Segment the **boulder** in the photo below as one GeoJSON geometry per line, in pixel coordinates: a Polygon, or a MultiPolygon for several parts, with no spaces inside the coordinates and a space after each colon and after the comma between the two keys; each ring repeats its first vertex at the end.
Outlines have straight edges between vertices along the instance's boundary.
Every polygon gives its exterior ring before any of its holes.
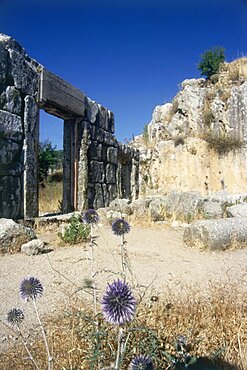
{"type": "Polygon", "coordinates": [[[247,217],[247,203],[242,203],[244,204],[239,204],[231,206],[227,208],[227,217],[247,217]]]}
{"type": "Polygon", "coordinates": [[[11,219],[1,218],[0,221],[0,244],[1,252],[4,253],[8,252],[19,251],[21,248],[22,244],[36,238],[36,236],[33,230],[29,228],[23,226],[16,223],[11,219]]]}
{"type": "Polygon", "coordinates": [[[222,218],[224,214],[224,205],[225,203],[221,201],[215,201],[206,199],[204,203],[201,208],[201,213],[205,219],[213,219],[222,218]]]}
{"type": "Polygon", "coordinates": [[[122,199],[116,198],[118,199],[114,199],[109,205],[109,209],[112,211],[118,211],[129,215],[132,214],[132,210],[130,204],[130,200],[128,199],[122,199]]]}
{"type": "Polygon", "coordinates": [[[227,218],[229,219],[207,220],[194,222],[185,229],[184,234],[184,241],[185,245],[192,247],[199,247],[204,249],[215,250],[224,250],[232,246],[239,246],[239,247],[247,245],[247,218],[227,218]]]}
{"type": "Polygon", "coordinates": [[[165,219],[166,200],[166,198],[164,197],[158,197],[160,198],[153,199],[150,203],[149,208],[150,216],[151,220],[155,222],[164,221],[165,219]]]}
{"type": "Polygon", "coordinates": [[[139,200],[134,200],[131,204],[131,208],[133,213],[137,216],[145,216],[143,215],[147,214],[148,210],[151,200],[152,199],[137,199],[139,200]]]}
{"type": "Polygon", "coordinates": [[[43,253],[45,248],[45,244],[42,240],[38,239],[33,239],[35,240],[32,240],[27,243],[26,243],[21,246],[21,251],[26,254],[30,256],[33,255],[37,255],[43,253]]]}

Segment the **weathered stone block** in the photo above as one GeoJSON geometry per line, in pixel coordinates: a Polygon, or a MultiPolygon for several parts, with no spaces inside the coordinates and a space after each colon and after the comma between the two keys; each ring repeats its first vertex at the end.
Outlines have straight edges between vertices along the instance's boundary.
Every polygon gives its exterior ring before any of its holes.
{"type": "Polygon", "coordinates": [[[116,184],[116,166],[115,166],[111,164],[107,164],[106,167],[106,183],[109,184],[116,184]]]}
{"type": "Polygon", "coordinates": [[[117,165],[118,164],[118,160],[117,155],[118,157],[118,150],[117,148],[109,147],[108,146],[107,153],[107,160],[109,163],[117,165]]]}
{"type": "Polygon", "coordinates": [[[92,140],[95,140],[101,143],[105,142],[104,141],[104,131],[101,129],[95,126],[92,126],[91,129],[91,136],[92,140]]]}
{"type": "Polygon", "coordinates": [[[22,146],[21,144],[16,142],[9,139],[0,139],[0,163],[6,165],[8,165],[14,161],[18,160],[20,161],[21,152],[22,146]]]}
{"type": "Polygon", "coordinates": [[[223,208],[224,204],[223,202],[219,202],[208,200],[206,201],[205,201],[201,208],[201,212],[204,218],[208,218],[208,219],[212,218],[214,219],[218,218],[222,218],[224,213],[224,209],[223,208]]]}
{"type": "Polygon", "coordinates": [[[17,141],[21,141],[23,137],[23,135],[22,122],[20,117],[14,114],[0,110],[0,137],[5,138],[9,138],[17,141]]]}
{"type": "Polygon", "coordinates": [[[184,242],[187,246],[213,250],[223,250],[228,248],[234,245],[235,247],[238,246],[246,245],[247,241],[247,218],[229,218],[227,219],[209,220],[199,221],[193,223],[185,229],[184,234],[184,242]]]}
{"type": "Polygon", "coordinates": [[[22,102],[20,92],[13,86],[8,86],[6,90],[6,92],[5,96],[6,102],[3,107],[3,109],[9,112],[17,115],[21,115],[22,107],[22,102]]]}
{"type": "Polygon", "coordinates": [[[85,119],[87,120],[91,123],[96,125],[97,123],[97,119],[99,111],[99,105],[94,101],[89,98],[86,97],[85,102],[85,119]]]}
{"type": "Polygon", "coordinates": [[[39,117],[39,110],[35,101],[33,97],[29,96],[25,96],[24,123],[24,129],[25,133],[24,146],[24,164],[25,168],[24,177],[24,214],[25,218],[32,218],[38,216],[38,159],[39,117]]]}
{"type": "Polygon", "coordinates": [[[10,72],[13,79],[15,87],[25,94],[34,95],[36,91],[37,93],[38,87],[39,75],[32,64],[27,62],[27,58],[23,55],[19,53],[14,50],[9,50],[10,60],[10,72]]]}
{"type": "Polygon", "coordinates": [[[16,223],[11,219],[2,218],[1,220],[0,218],[0,248],[1,252],[5,253],[11,251],[19,251],[21,247],[22,244],[35,238],[35,234],[33,230],[25,227],[16,223]]]}
{"type": "Polygon", "coordinates": [[[97,209],[105,206],[103,191],[102,185],[100,184],[95,184],[95,196],[93,205],[95,209],[97,209]]]}
{"type": "Polygon", "coordinates": [[[108,113],[107,109],[101,106],[100,106],[99,110],[98,119],[98,123],[99,127],[103,129],[103,130],[107,130],[107,125],[108,113]]]}
{"type": "Polygon", "coordinates": [[[98,161],[102,159],[102,144],[100,144],[96,141],[92,141],[89,147],[89,155],[90,159],[94,159],[98,160],[98,161]]]}
{"type": "Polygon", "coordinates": [[[121,199],[117,198],[119,199],[113,199],[115,200],[111,201],[109,205],[109,209],[113,211],[118,211],[129,215],[133,213],[132,209],[130,205],[130,200],[128,199],[121,199]]]}
{"type": "Polygon", "coordinates": [[[109,146],[114,147],[118,147],[118,143],[116,139],[111,133],[107,132],[105,132],[104,135],[104,143],[109,146]]]}
{"type": "Polygon", "coordinates": [[[24,166],[22,162],[14,161],[9,164],[4,164],[0,163],[0,176],[19,176],[23,173],[24,169],[24,166]]]}
{"type": "Polygon", "coordinates": [[[109,202],[108,204],[105,204],[108,205],[112,200],[114,200],[117,196],[117,186],[114,184],[109,184],[111,185],[107,185],[108,192],[108,196],[109,202]]]}
{"type": "Polygon", "coordinates": [[[0,82],[4,82],[6,78],[7,72],[8,54],[7,50],[1,45],[1,39],[0,42],[0,82]]]}
{"type": "Polygon", "coordinates": [[[115,130],[115,120],[113,112],[112,112],[108,110],[106,125],[106,130],[113,134],[114,134],[115,130]]]}
{"type": "Polygon", "coordinates": [[[101,162],[96,161],[92,161],[90,162],[89,171],[89,179],[90,183],[99,183],[104,182],[104,176],[105,178],[104,171],[104,164],[101,162]]]}
{"type": "Polygon", "coordinates": [[[21,248],[21,252],[30,256],[32,255],[36,255],[41,254],[44,252],[45,248],[45,244],[42,240],[38,239],[34,239],[24,244],[22,244],[21,248]]]}
{"type": "Polygon", "coordinates": [[[0,179],[0,217],[3,217],[15,219],[22,217],[22,195],[21,180],[19,177],[5,176],[1,176],[0,179]]]}
{"type": "Polygon", "coordinates": [[[244,204],[239,204],[231,206],[227,208],[227,216],[230,217],[247,217],[247,203],[242,203],[244,204]]]}

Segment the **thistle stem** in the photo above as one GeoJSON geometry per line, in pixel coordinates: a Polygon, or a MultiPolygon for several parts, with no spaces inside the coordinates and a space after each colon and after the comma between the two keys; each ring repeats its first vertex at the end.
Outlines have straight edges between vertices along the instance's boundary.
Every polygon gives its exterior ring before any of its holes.
{"type": "Polygon", "coordinates": [[[32,299],[34,306],[34,307],[36,314],[38,320],[44,341],[47,354],[48,362],[48,370],[51,370],[51,363],[53,359],[50,354],[49,348],[45,332],[43,325],[41,321],[39,313],[37,307],[35,299],[32,299]]]}
{"type": "Polygon", "coordinates": [[[36,370],[40,370],[40,369],[37,364],[30,351],[27,346],[27,344],[23,334],[18,324],[17,327],[17,328],[21,338],[23,344],[28,355],[30,359],[33,363],[36,369],[36,370]]]}
{"type": "Polygon", "coordinates": [[[121,235],[121,256],[122,268],[124,281],[126,281],[126,267],[125,252],[124,237],[124,235],[121,235]]]}
{"type": "Polygon", "coordinates": [[[120,369],[120,364],[121,364],[123,348],[122,347],[123,331],[124,331],[122,327],[119,328],[118,339],[117,355],[116,357],[115,368],[113,369],[118,370],[120,369]]]}
{"type": "Polygon", "coordinates": [[[93,234],[93,224],[91,224],[90,239],[91,257],[90,256],[91,262],[91,276],[92,282],[93,296],[94,314],[96,318],[97,312],[97,300],[96,287],[95,280],[94,275],[95,277],[94,266],[94,251],[93,234]]]}

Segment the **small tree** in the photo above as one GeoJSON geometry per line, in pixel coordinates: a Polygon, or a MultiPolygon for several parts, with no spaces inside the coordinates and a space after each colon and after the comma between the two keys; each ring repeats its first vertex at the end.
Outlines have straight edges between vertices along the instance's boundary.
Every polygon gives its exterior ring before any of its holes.
{"type": "Polygon", "coordinates": [[[224,62],[225,60],[225,49],[222,47],[214,47],[204,53],[201,57],[201,60],[198,65],[198,70],[202,71],[201,72],[201,75],[205,75],[208,79],[209,78],[213,75],[218,73],[219,71],[220,64],[224,62]]]}
{"type": "Polygon", "coordinates": [[[53,147],[51,143],[47,140],[45,141],[40,143],[39,146],[39,182],[41,183],[47,178],[50,169],[54,169],[58,161],[59,160],[57,155],[56,146],[53,147]]]}

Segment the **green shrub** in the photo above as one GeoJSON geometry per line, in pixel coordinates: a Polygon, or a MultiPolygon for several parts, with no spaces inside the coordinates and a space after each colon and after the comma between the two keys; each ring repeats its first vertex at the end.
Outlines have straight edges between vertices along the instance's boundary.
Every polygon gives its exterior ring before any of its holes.
{"type": "Polygon", "coordinates": [[[80,217],[75,215],[70,219],[70,222],[65,229],[66,230],[62,233],[58,234],[64,242],[71,244],[75,244],[83,241],[87,241],[89,239],[90,231],[90,225],[83,223],[80,217]]]}
{"type": "Polygon", "coordinates": [[[142,133],[143,137],[143,141],[146,145],[149,141],[148,128],[148,124],[146,124],[143,129],[143,135],[142,133]]]}
{"type": "Polygon", "coordinates": [[[198,69],[201,71],[201,75],[205,75],[207,79],[216,74],[219,72],[220,65],[225,61],[225,52],[224,48],[220,47],[214,47],[204,53],[201,57],[201,60],[198,65],[198,69]]]}

